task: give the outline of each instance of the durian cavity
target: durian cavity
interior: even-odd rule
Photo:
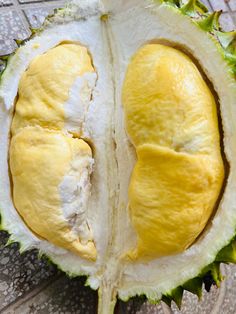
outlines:
[[[88,142],[92,142],[86,126],[86,119],[97,78],[97,74],[94,68],[91,57],[86,47],[74,42],[62,42],[62,43],[35,58],[23,74],[20,81],[11,130],[12,135],[9,155],[11,176],[12,176],[13,201],[16,209],[26,224],[35,234],[57,246],[70,251],[86,259],[95,260],[97,254],[92,231],[87,220],[87,212],[88,202],[91,195],[91,179],[94,163],[93,152]]]

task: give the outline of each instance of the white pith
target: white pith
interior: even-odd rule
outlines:
[[[93,93],[94,88],[96,84],[97,76],[96,72],[92,73],[91,72],[87,72],[81,76],[78,76],[70,90],[69,98],[64,105],[65,117],[65,124],[64,128],[69,132],[73,133],[78,134],[79,137],[85,137],[89,138],[90,137],[89,133],[86,129],[86,118],[89,108]]]
[[[151,299],[159,299],[162,295],[197,275],[207,265],[214,261],[217,252],[229,242],[235,234],[236,218],[236,201],[234,197],[236,190],[235,166],[236,147],[234,136],[236,129],[234,118],[236,114],[236,93],[235,82],[226,64],[212,39],[189,19],[171,7],[156,3],[133,0],[119,2],[113,7],[112,2],[106,1],[78,1],[79,5],[85,4],[84,12],[94,14],[85,21],[72,21],[75,15],[75,6],[71,11],[67,9],[68,24],[51,26],[38,37],[36,37],[19,50],[12,59],[4,75],[0,90],[0,167],[1,171],[0,186],[0,203],[3,220],[3,227],[11,233],[13,239],[22,243],[23,249],[36,247],[48,255],[64,270],[74,274],[84,273],[90,275],[89,282],[93,288],[98,288],[103,276],[107,281],[118,280],[114,284],[117,288],[120,298],[125,300],[136,294],[145,294]],[[121,93],[125,72],[130,59],[139,47],[150,41],[165,39],[183,46],[196,58],[217,92],[219,98],[224,135],[224,151],[230,166],[230,171],[224,194],[216,214],[204,235],[191,247],[183,253],[175,256],[165,257],[146,263],[129,264],[119,259],[122,254],[135,245],[136,239],[127,208],[129,178],[136,160],[134,150],[130,143],[125,131],[121,99]],[[19,79],[33,58],[64,40],[77,41],[86,46],[91,54],[97,75],[96,85],[93,89],[93,95],[86,117],[86,131],[95,148],[94,172],[88,209],[88,220],[92,230],[98,252],[98,259],[95,263],[86,261],[35,237],[22,222],[12,204],[8,168],[8,155],[9,133],[14,101],[17,92]],[[107,8],[112,11],[106,24],[100,20],[101,15],[107,12]],[[90,10],[90,3],[93,8],[100,8],[97,12]],[[39,43],[39,48],[34,48],[35,43]],[[71,98],[71,106],[76,98]],[[115,140],[116,149],[112,146]]]
[[[80,239],[81,243],[87,244],[88,241],[93,239],[92,231],[90,230],[88,221],[87,220],[87,215],[88,201],[91,195],[90,193],[91,187],[90,178],[92,171],[94,160],[87,156],[81,157],[83,156],[78,155],[71,161],[69,170],[68,170],[58,188],[60,197],[62,210],[64,218],[67,220],[72,230]]]

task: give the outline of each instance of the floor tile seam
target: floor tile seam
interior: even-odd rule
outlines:
[[[5,314],[14,313],[15,309],[21,306],[26,303],[31,299],[35,297],[45,290],[49,287],[53,285],[57,282],[62,278],[63,278],[63,274],[58,274],[60,275],[56,275],[49,279],[38,285],[30,291],[26,292],[22,295],[18,297],[12,302],[7,305],[0,310],[0,314]]]

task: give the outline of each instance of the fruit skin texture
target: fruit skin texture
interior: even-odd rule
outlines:
[[[216,106],[214,98],[198,70],[191,60],[180,51],[170,47],[158,44],[150,44],[140,48],[129,64],[123,90],[123,101],[128,135],[135,146],[138,160],[132,175],[129,190],[130,211],[134,227],[138,234],[138,240],[137,249],[128,254],[131,259],[147,259],[179,253],[189,247],[203,230],[213,210],[219,196],[224,178],[224,166],[221,153]]]

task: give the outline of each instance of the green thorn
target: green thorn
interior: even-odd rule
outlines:
[[[202,13],[207,13],[209,10],[208,9],[201,1],[197,0],[196,3],[196,4],[198,8],[201,12]]]
[[[24,248],[25,247],[20,244],[19,249],[18,249],[21,255],[27,250]]]
[[[15,43],[19,46],[23,44],[25,40],[15,39],[14,38]]]
[[[180,311],[182,302],[183,294],[183,288],[180,286],[178,287],[173,290],[172,290],[170,295],[173,300],[176,304]]]
[[[216,34],[220,43],[224,49],[227,49],[233,46],[234,49],[236,49],[235,45],[236,43],[236,31],[226,32],[217,31]]]
[[[181,306],[183,295],[183,288],[184,287],[180,286],[174,289],[169,293],[166,293],[168,294],[162,296],[162,301],[166,303],[170,308],[172,299],[180,310]]]
[[[163,2],[173,6],[173,5],[179,8],[181,5],[181,0],[163,0]]]
[[[195,0],[189,0],[187,3],[182,6],[180,10],[181,10],[182,13],[192,16],[196,16],[198,14],[202,14],[208,12],[208,11],[207,7],[200,2],[201,1]]]
[[[216,259],[217,262],[232,263],[236,263],[236,242],[234,239],[229,245],[225,247],[217,254]]]
[[[221,275],[220,268],[220,262],[213,262],[213,263],[205,267],[202,272],[203,277],[209,273],[212,277],[217,286],[219,287],[222,280],[223,280],[223,276]]]
[[[157,305],[161,303],[159,302],[162,300],[154,299],[148,299],[148,302],[153,305]]]
[[[170,298],[167,296],[163,295],[162,297],[162,301],[166,303],[170,308],[171,306],[171,298]]]
[[[41,29],[39,28],[30,28],[30,30],[32,34],[33,35],[34,35]]]
[[[0,60],[5,61],[7,61],[10,56],[11,55],[4,55],[0,57]]]
[[[222,11],[216,11],[218,12],[214,12],[203,19],[197,22],[200,27],[204,30],[208,32],[211,32],[216,30],[220,30],[220,26],[219,21],[220,16],[222,13]]]
[[[195,277],[195,278],[188,280],[183,286],[184,289],[198,296],[199,301],[200,300],[202,296],[202,285],[203,283],[202,278],[198,277]]]
[[[190,15],[195,15],[196,13],[196,0],[189,0],[186,4],[182,6],[180,10],[181,10],[182,13]]]
[[[9,238],[6,243],[5,246],[5,247],[9,246],[14,243],[16,242],[10,238]]]

